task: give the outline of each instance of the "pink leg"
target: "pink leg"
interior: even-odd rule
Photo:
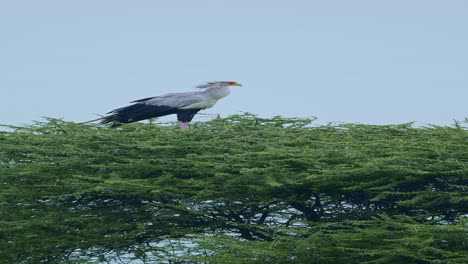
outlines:
[[[185,122],[179,122],[180,126],[180,129],[183,130],[187,130],[188,128],[188,124]]]

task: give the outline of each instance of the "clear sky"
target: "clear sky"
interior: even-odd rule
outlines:
[[[343,0],[329,1],[307,0],[196,0],[153,1],[93,0],[67,1],[60,0],[22,1],[2,0],[0,6],[0,124],[27,124],[44,116],[64,119],[68,121],[85,121],[127,104],[131,100],[173,92],[192,91],[195,85],[209,81],[221,80],[242,82],[243,87],[233,87],[232,94],[204,113],[224,116],[245,111],[268,117],[278,115],[290,117],[318,117],[317,123],[338,122],[355,122],[373,124],[401,123],[415,121],[422,124],[449,125],[468,116],[468,0],[401,0],[383,1]]]

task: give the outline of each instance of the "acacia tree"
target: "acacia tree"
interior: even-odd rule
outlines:
[[[133,124],[115,128],[99,125],[83,125],[51,119],[30,126],[12,127],[0,134],[0,258],[11,263],[105,263],[109,261],[125,263],[135,260],[145,263],[257,263],[266,261],[280,263],[468,263],[466,232],[468,165],[468,130],[461,124],[451,127],[414,127],[410,124],[381,126],[346,124],[320,126],[311,124],[311,120],[278,117],[267,119],[247,114],[193,124],[190,131],[178,131],[175,125]]]

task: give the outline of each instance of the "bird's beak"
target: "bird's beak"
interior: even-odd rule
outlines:
[[[242,86],[242,85],[236,82],[233,82],[229,85],[234,86]]]

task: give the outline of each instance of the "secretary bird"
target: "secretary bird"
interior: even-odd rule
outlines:
[[[193,92],[171,93],[158,96],[145,98],[133,101],[131,105],[116,109],[109,112],[103,117],[85,122],[101,121],[101,123],[112,123],[114,127],[124,123],[131,123],[151,118],[164,116],[173,114],[177,114],[177,119],[182,130],[188,129],[188,124],[199,111],[205,109],[213,107],[219,99],[226,97],[230,92],[229,86],[242,86],[241,84],[231,81],[217,81],[195,86],[202,91]]]

